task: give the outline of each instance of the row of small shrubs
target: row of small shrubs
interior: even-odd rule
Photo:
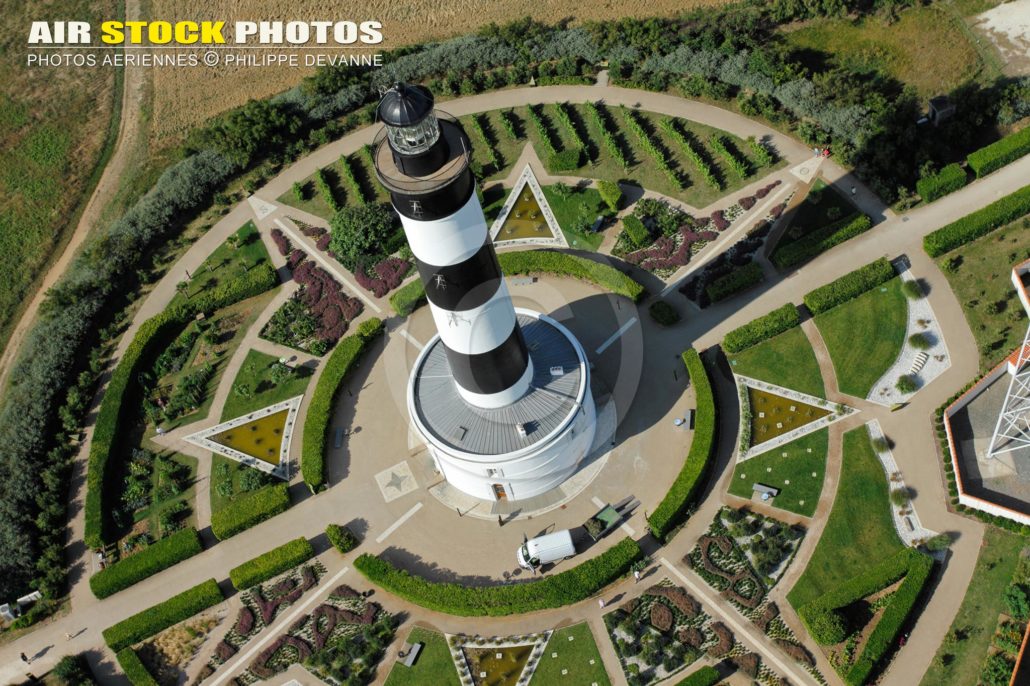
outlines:
[[[498,254],[498,259],[504,275],[542,273],[584,280],[636,302],[642,298],[645,292],[644,287],[614,267],[593,260],[565,253],[545,250],[530,250]],[[406,316],[425,302],[425,292],[421,281],[415,280],[396,291],[390,299],[391,304],[399,316]]]
[[[705,665],[679,682],[676,686],[713,686],[719,682],[721,678],[720,674],[717,669],[709,665]]]
[[[663,541],[680,523],[700,488],[715,446],[718,423],[715,402],[711,384],[702,361],[697,351],[691,347],[682,354],[682,358],[695,391],[696,403],[694,434],[688,454],[680,471],[663,500],[647,518],[649,529],[656,538]]]
[[[1016,160],[1030,152],[1030,126],[972,153],[967,156],[967,163],[977,177],[982,177]]]
[[[755,262],[751,262],[742,267],[736,269],[716,279],[707,285],[706,292],[711,302],[718,302],[747,289],[762,282],[764,278],[762,270],[759,264]]]
[[[306,416],[303,434],[301,465],[302,476],[314,494],[326,485],[325,468],[326,442],[330,418],[337,393],[344,378],[357,364],[369,342],[383,330],[383,322],[376,317],[360,323],[356,334],[346,337],[339,342],[327,360],[312,395]]]
[[[623,218],[623,228],[627,238],[632,248],[636,249],[643,248],[651,244],[653,240],[650,231],[638,217],[634,215],[628,215]]]
[[[219,540],[224,540],[241,532],[288,509],[291,504],[287,483],[278,483],[260,489],[251,493],[242,495],[236,500],[211,516],[211,530]]]
[[[142,611],[104,630],[103,635],[106,644],[116,653],[143,640],[224,600],[222,592],[214,579],[210,579],[159,604]]]
[[[149,672],[133,648],[129,646],[117,652],[116,658],[123,672],[133,686],[158,686],[158,683]]]
[[[1023,216],[1030,212],[1030,185],[1021,189],[943,227],[924,236],[924,249],[930,257],[936,257],[955,249]]]
[[[582,166],[582,161],[584,154],[583,148],[575,147],[569,147],[550,155],[548,159],[548,165],[552,172],[564,172],[573,171]]]
[[[92,575],[89,580],[91,590],[97,598],[105,598],[171,566],[200,553],[203,547],[196,529],[190,528],[181,530],[149,546],[140,552],[119,561]]]
[[[350,528],[336,524],[329,524],[325,531],[328,540],[339,552],[345,554],[356,548],[360,541]]]
[[[868,638],[864,647],[844,677],[848,686],[860,686],[866,683],[875,667],[891,648],[928,579],[933,566],[933,559],[913,548],[907,548],[872,568],[846,581],[830,591],[800,608],[799,615],[812,637],[822,645],[834,645],[846,639],[845,621],[840,613],[841,609],[886,587],[905,577],[892,596],[879,621]]]
[[[430,581],[420,576],[415,576],[383,559],[364,553],[354,560],[354,567],[372,582],[393,594],[425,608],[458,616],[499,616],[524,613],[572,604],[588,598],[630,571],[633,564],[645,556],[637,541],[627,537],[605,552],[566,571],[532,581],[494,586],[472,586],[455,583]]]
[[[305,537],[299,537],[252,559],[230,570],[230,579],[236,589],[241,591],[267,580],[299,565],[314,556],[314,550],[310,542]]]
[[[828,250],[869,230],[872,226],[871,218],[863,214],[849,216],[811,232],[799,239],[777,248],[772,255],[772,261],[781,269],[792,267],[807,261]]]
[[[930,202],[960,189],[966,185],[968,179],[966,171],[957,163],[953,163],[944,167],[937,173],[920,178],[917,182],[916,187],[917,192],[924,202]]]
[[[800,316],[794,304],[788,303],[771,312],[729,332],[725,337],[723,343],[724,350],[729,353],[738,353],[759,343],[786,331],[800,324]]]
[[[244,276],[193,297],[185,303],[168,309],[144,322],[139,328],[112,375],[99,408],[92,438],[87,469],[87,489],[85,507],[85,543],[92,548],[100,548],[106,543],[104,514],[114,510],[113,504],[105,503],[105,486],[109,472],[117,471],[110,466],[112,454],[116,452],[117,441],[125,433],[122,424],[126,414],[135,409],[129,399],[138,375],[161,346],[176,329],[185,325],[201,312],[210,312],[264,292],[278,285],[278,277],[270,265],[262,264],[248,270]]]
[[[821,313],[850,300],[895,277],[896,273],[892,264],[885,258],[881,258],[808,293],[804,296],[803,301],[813,315]]]

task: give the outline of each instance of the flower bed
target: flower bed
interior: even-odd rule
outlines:
[[[361,268],[354,271],[355,278],[360,286],[370,291],[377,297],[383,297],[390,291],[398,287],[412,267],[409,261],[398,257],[389,257],[376,264],[369,271]]]

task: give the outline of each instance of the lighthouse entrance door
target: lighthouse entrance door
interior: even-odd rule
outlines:
[[[501,501],[507,500],[507,495],[504,486],[501,484],[493,484],[492,486],[494,494],[496,500]]]

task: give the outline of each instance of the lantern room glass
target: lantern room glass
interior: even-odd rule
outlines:
[[[412,155],[427,151],[438,139],[440,134],[439,125],[435,114],[430,113],[421,121],[413,126],[401,127],[387,126],[388,135],[392,146],[398,153]]]

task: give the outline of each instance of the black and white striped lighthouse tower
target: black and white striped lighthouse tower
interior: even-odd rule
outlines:
[[[375,159],[378,176],[391,194],[392,204],[400,215],[439,333],[445,347],[455,381],[468,402],[486,409],[510,405],[527,391],[533,373],[531,360],[489,235],[486,221],[475,190],[475,181],[468,164],[471,148],[466,134],[457,123],[436,115],[433,96],[425,87],[400,84],[387,91],[378,108],[388,145],[379,145]]]
[[[573,334],[560,323],[540,313],[514,307],[494,250],[469,163],[472,146],[457,120],[434,109],[433,95],[424,87],[398,84],[384,94],[377,111],[384,126],[375,139],[373,157],[378,178],[389,192],[415,258],[438,333],[421,351],[412,371],[407,400],[413,426],[426,443],[436,465],[450,485],[467,494],[487,500],[522,500],[546,493],[569,478],[592,447],[597,426],[587,356]]]

